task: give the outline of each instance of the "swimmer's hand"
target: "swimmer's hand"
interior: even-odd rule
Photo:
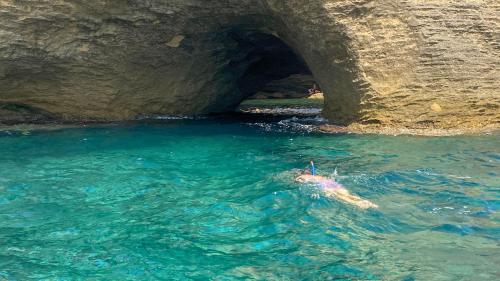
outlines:
[[[307,181],[304,176],[305,175],[302,175],[297,177],[296,176],[295,181],[299,182],[304,183]]]

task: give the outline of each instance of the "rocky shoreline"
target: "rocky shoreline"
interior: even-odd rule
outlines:
[[[124,120],[68,120],[62,121],[45,114],[26,114],[25,109],[13,115],[8,115],[10,119],[0,118],[0,132],[12,132],[27,135],[34,131],[51,131],[76,128],[117,126],[131,124],[161,123],[178,120],[223,119],[235,120],[244,123],[261,123],[278,124],[283,121],[300,124],[306,122],[307,132],[312,133],[334,134],[387,135],[397,136],[401,135],[422,136],[446,136],[469,135],[483,135],[496,134],[500,132],[500,124],[486,124],[476,123],[472,126],[468,126],[466,121],[461,127],[438,128],[431,123],[425,123],[418,126],[410,127],[399,124],[359,123],[355,122],[345,126],[330,122],[322,117],[322,100],[313,102],[309,99],[267,99],[256,102],[244,103],[235,111],[224,114],[210,115],[140,115],[132,119]],[[4,116],[7,115],[4,109]]]
[[[434,128],[418,128],[392,127],[377,125],[372,125],[352,124],[348,126],[342,126],[331,124],[322,124],[318,125],[312,125],[312,132],[328,134],[335,134],[386,135],[399,136],[403,135],[435,137],[441,136],[478,135],[483,135],[500,134],[500,126],[487,126],[479,128],[446,129]],[[54,131],[66,129],[71,129],[91,127],[104,127],[117,126],[129,124],[144,124],[149,121],[160,122],[167,120],[198,119],[195,117],[170,117],[168,118],[145,119],[115,122],[76,122],[72,123],[68,122],[60,123],[55,122],[47,123],[38,123],[0,124],[0,133],[4,132],[19,133],[24,135],[28,135],[32,132],[41,131]]]
[[[431,137],[442,136],[475,135],[485,135],[496,134],[500,132],[500,127],[489,126],[482,128],[449,129],[429,128],[411,128],[399,127],[375,126],[356,124],[345,127],[333,125],[323,125],[319,127],[319,131],[326,133],[343,133],[366,134],[391,135],[394,136],[404,135],[419,136],[427,136]]]

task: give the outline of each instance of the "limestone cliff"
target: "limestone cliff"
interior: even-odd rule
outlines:
[[[16,113],[27,121],[43,116],[63,120],[122,120],[145,114],[194,114],[229,110],[244,98],[258,91],[270,81],[282,79],[294,74],[312,74],[325,93],[324,115],[338,123],[379,124],[391,126],[451,128],[493,126],[500,124],[500,74],[500,3],[495,0],[378,0],[155,0],[104,1],[100,0],[0,0],[0,119],[15,120]]]

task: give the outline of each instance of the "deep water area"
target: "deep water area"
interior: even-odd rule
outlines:
[[[317,121],[292,119],[263,121],[220,118],[167,120],[157,121],[26,133],[0,131],[0,280],[436,280],[496,280],[500,275],[500,214],[500,135],[437,137],[391,136],[344,134],[335,135],[316,133],[310,130],[308,123]],[[316,187],[295,182],[296,170],[307,167],[309,160],[314,160],[319,174],[334,177],[350,191],[379,205],[378,209],[362,210],[333,198],[328,198]]]

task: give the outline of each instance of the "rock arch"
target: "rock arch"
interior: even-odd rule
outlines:
[[[0,118],[12,115],[12,108],[23,108],[23,114],[49,115],[53,118],[67,120],[126,120],[144,114],[195,114],[229,109],[241,96],[235,94],[241,70],[235,69],[234,62],[239,55],[238,42],[229,36],[233,32],[239,33],[243,41],[257,34],[277,37],[300,57],[325,92],[324,115],[334,122],[345,124],[374,124],[387,126],[452,128],[474,126],[498,126],[500,122],[500,105],[498,71],[499,60],[496,1],[431,1],[361,0],[352,1],[310,0],[220,0],[207,2],[199,0],[147,1],[31,1],[27,4],[22,1],[0,0]]]
[[[325,115],[340,123],[358,119],[360,95],[353,70],[355,66],[347,46],[343,44],[345,34],[328,19],[321,2],[287,4],[281,1],[218,1],[207,7],[202,2],[146,5],[140,1],[117,4],[96,2],[94,7],[78,3],[38,4],[28,9],[16,6],[15,2],[3,1],[0,10],[13,16],[1,26],[9,28],[2,34],[4,39],[0,55],[2,66],[0,90],[2,103],[32,108],[35,112],[50,112],[52,118],[75,120],[123,120],[146,114],[201,114],[231,109],[267,79],[277,79],[289,74],[305,72],[313,74],[327,94]],[[322,20],[317,24],[299,13],[309,13]],[[329,33],[323,34],[323,28]]]

